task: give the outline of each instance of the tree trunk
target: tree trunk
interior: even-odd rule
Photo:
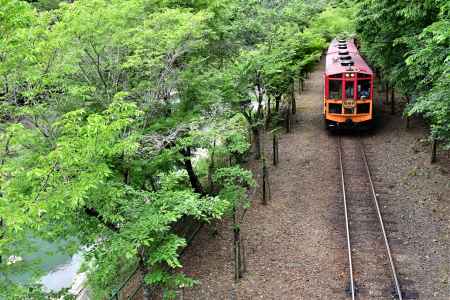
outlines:
[[[392,86],[391,91],[391,115],[394,115],[395,113],[395,90]]]
[[[388,104],[389,102],[389,85],[386,81],[385,86],[385,104]]]
[[[275,109],[276,113],[280,113],[279,112],[280,107],[281,95],[276,95],[275,98]]]
[[[275,167],[278,163],[278,137],[276,133],[274,133],[273,136],[273,164]]]
[[[267,205],[267,197],[266,180],[267,180],[266,176],[267,172],[267,168],[263,160],[263,166],[262,187],[262,203],[263,205]]]
[[[261,120],[262,114],[262,108],[263,96],[262,89],[261,76],[259,72],[257,72],[256,79],[257,91],[258,95],[257,98],[258,104],[257,115],[257,119],[260,120]]]
[[[269,124],[270,124],[272,116],[271,105],[271,98],[269,95],[267,98],[267,111],[266,124],[266,128],[268,128]]]
[[[261,135],[259,126],[252,128],[253,132],[255,141],[256,159],[258,160],[261,159]]]
[[[379,77],[378,76],[377,87],[377,92],[378,100],[380,105],[380,107],[383,102],[382,95],[382,88],[381,73]]]
[[[296,101],[295,84],[293,84],[292,91],[292,103],[291,108],[292,114],[296,114]]]
[[[187,147],[179,152],[184,156],[183,164],[188,174],[191,185],[195,192],[203,196],[206,195],[206,194],[196,174],[192,165],[191,158],[191,147]]]
[[[263,182],[262,187],[262,192],[263,196],[262,203],[263,205],[267,205],[268,201],[270,201],[271,197],[270,189],[269,174],[269,173],[265,159],[266,158],[263,158],[262,163],[263,164],[262,169],[263,176],[262,177]]]

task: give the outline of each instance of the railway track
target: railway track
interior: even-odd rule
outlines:
[[[340,172],[344,209],[348,256],[349,285],[347,291],[352,300],[359,299],[384,299],[395,298],[401,300],[403,299],[402,293],[380,209],[364,147],[359,137],[338,137],[338,145]]]

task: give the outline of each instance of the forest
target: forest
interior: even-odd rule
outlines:
[[[36,260],[13,261],[35,251],[29,242],[31,238],[47,241],[64,240],[67,254],[83,253],[82,271],[87,274],[86,284],[93,299],[110,299],[136,269],[142,276],[140,280],[146,291],[158,287],[166,298],[175,298],[177,288],[194,286],[198,281],[178,271],[182,268],[181,252],[190,242],[182,227],[192,223],[208,226],[218,220],[236,215],[236,211],[251,206],[247,191],[256,185],[254,175],[242,165],[252,157],[266,161],[260,147],[263,133],[279,130],[296,110],[294,88],[301,85],[320,60],[330,41],[336,37],[355,37],[360,44],[362,53],[377,73],[393,104],[395,96],[407,102],[403,118],[423,118],[429,128],[429,138],[448,150],[450,145],[450,2],[443,0],[408,1],[374,0],[355,1],[311,0],[126,0],[38,0],[32,1],[0,0],[0,299],[72,299],[65,289],[54,293],[44,289],[38,279],[44,275]],[[9,275],[33,269],[33,280],[18,282]]]

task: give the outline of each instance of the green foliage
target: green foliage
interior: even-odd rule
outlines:
[[[196,281],[176,272],[182,264],[178,254],[186,244],[185,237],[177,235],[174,229],[187,218],[210,222],[243,205],[249,205],[245,190],[254,184],[251,173],[235,165],[224,167],[213,162],[219,157],[238,162],[249,152],[248,127],[261,126],[263,113],[256,113],[248,104],[253,98],[262,99],[255,91],[256,84],[269,98],[289,94],[294,79],[310,71],[319,58],[329,37],[352,28],[345,19],[346,8],[326,8],[326,1],[276,1],[212,0],[190,1],[166,0],[95,0],[59,1],[43,0],[30,4],[17,0],[0,0],[0,169],[0,214],[5,225],[1,228],[0,253],[1,257],[20,256],[29,250],[28,236],[50,241],[70,240],[70,252],[83,251],[85,260],[83,269],[88,275],[88,284],[94,299],[104,299],[121,285],[127,274],[139,268],[148,284],[164,286],[167,298],[173,296],[173,290],[181,286],[192,286]],[[8,276],[0,275],[0,290],[10,298],[45,298],[39,287],[11,285]],[[0,274],[6,274],[34,265],[32,261],[9,265],[2,260]],[[202,187],[208,174],[217,187],[202,193]],[[206,156],[200,157],[197,150],[202,150]],[[335,13],[340,17],[330,21]]]
[[[443,141],[450,148],[450,140],[449,127],[450,119],[448,94],[449,88],[448,82],[450,51],[449,13],[450,9],[448,1],[385,1],[364,1],[360,6],[358,22],[358,31],[362,41],[364,52],[375,67],[381,71],[384,78],[401,93],[407,97],[412,98],[413,102],[406,110],[406,115],[421,114],[431,123],[431,134],[433,138]]]

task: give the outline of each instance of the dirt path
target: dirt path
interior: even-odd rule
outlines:
[[[270,168],[272,199],[267,206],[262,206],[260,192],[252,196],[252,206],[247,213],[242,229],[247,253],[247,272],[237,285],[233,280],[232,230],[230,221],[226,220],[217,225],[217,235],[205,227],[184,255],[184,272],[198,279],[200,284],[184,292],[184,299],[347,299],[344,290],[348,278],[344,223],[337,164],[336,139],[323,129],[321,111],[323,63],[321,63],[306,82],[305,91],[297,97],[297,112],[295,125],[291,134],[285,134],[280,137],[280,166]],[[425,300],[432,299],[440,300],[448,299],[448,213],[450,189],[445,159],[440,165],[429,166],[425,149],[417,145],[417,140],[425,133],[420,125],[409,131],[405,131],[400,118],[384,116],[381,128],[375,135],[366,138],[365,143],[369,147],[370,159],[382,193],[381,199],[384,212],[387,216],[393,242],[393,251],[397,258],[402,279],[410,294]],[[271,157],[271,144],[267,139],[265,149],[267,157]],[[395,219],[398,213],[403,217],[399,220]],[[257,163],[253,161],[253,168],[257,169]],[[416,170],[413,176],[410,170]]]
[[[270,167],[270,175],[272,199],[267,206],[261,205],[261,195],[257,192],[252,199],[252,207],[247,213],[242,231],[246,239],[247,265],[247,272],[239,284],[233,284],[233,273],[230,223],[226,222],[220,225],[218,237],[212,238],[205,230],[186,255],[185,271],[189,274],[197,277],[203,283],[190,291],[185,292],[185,299],[345,299],[343,291],[345,284],[342,262],[345,254],[342,228],[340,228],[340,202],[337,202],[338,180],[336,169],[335,142],[323,129],[321,116],[322,80],[323,68],[321,64],[306,83],[305,90],[297,99],[297,112],[295,125],[291,134],[283,134],[280,139],[280,164],[276,167]],[[267,140],[266,145],[266,153],[270,158],[271,146]]]

